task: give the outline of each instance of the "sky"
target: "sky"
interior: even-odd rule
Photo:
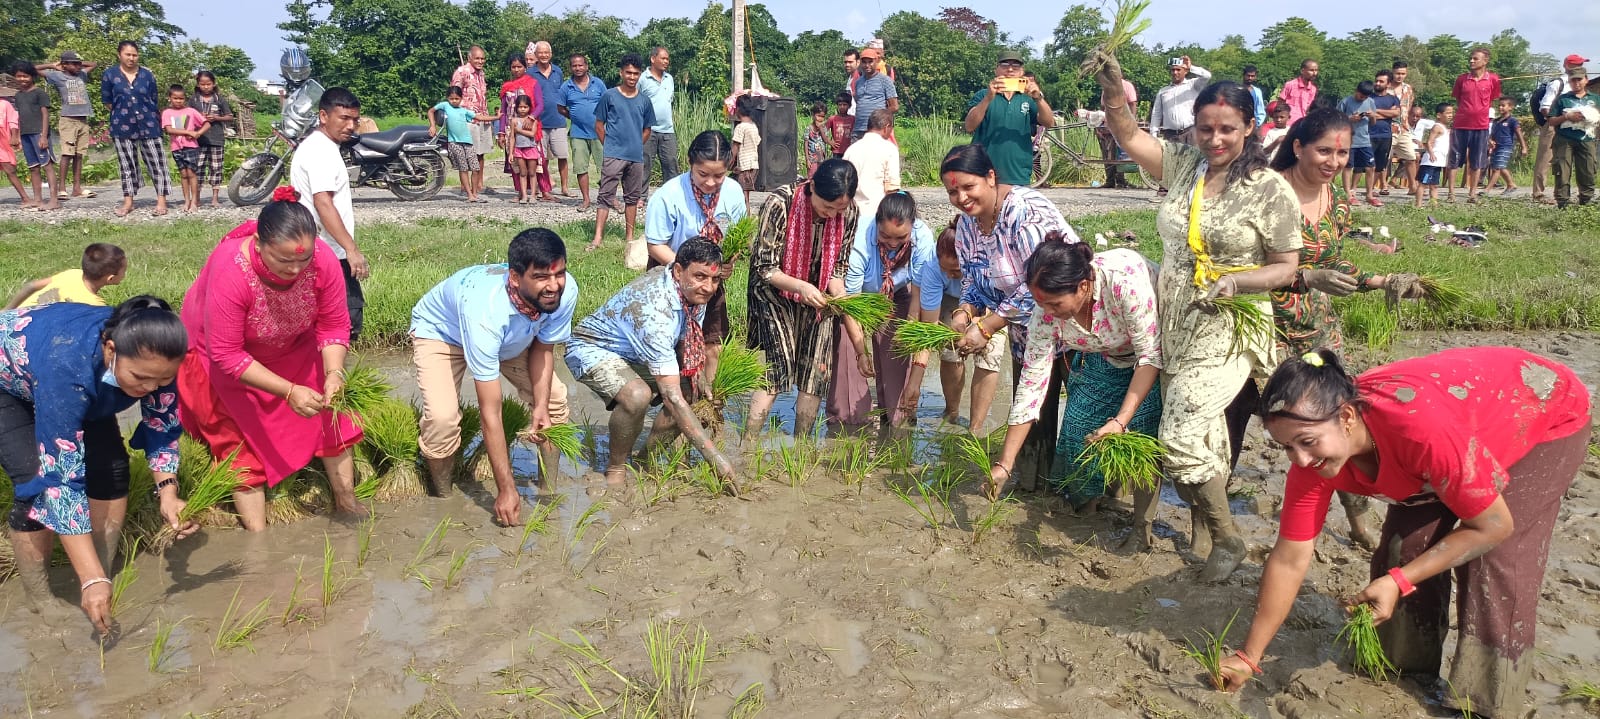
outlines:
[[[1153,0],[1145,15],[1153,20],[1152,28],[1139,38],[1145,44],[1197,43],[1213,47],[1227,34],[1241,34],[1253,44],[1263,28],[1291,16],[1305,17],[1321,30],[1335,36],[1380,24],[1397,36],[1412,34],[1424,39],[1444,32],[1468,40],[1485,40],[1504,28],[1514,28],[1531,43],[1532,51],[1562,57],[1575,52],[1600,62],[1600,3],[1589,0],[1548,0],[1540,2],[1509,2],[1505,0],[1436,0],[1432,2],[1372,3],[1357,4],[1364,12],[1353,15],[1343,11],[1352,4],[1332,2],[1224,3],[1213,0]],[[806,30],[840,29],[850,39],[866,40],[888,14],[909,9],[932,17],[943,7],[965,2],[1015,38],[1031,37],[1035,48],[1042,48],[1069,2],[1046,4],[1061,10],[1038,11],[1039,3],[979,3],[968,0],[876,0],[843,4],[848,9],[841,18],[837,12],[816,13],[816,0],[770,0],[765,3],[783,30],[792,36]],[[275,25],[287,18],[281,0],[218,3],[214,0],[161,0],[170,21],[185,29],[193,39],[243,48],[257,64],[256,77],[275,77],[279,54],[286,45]],[[546,11],[557,14],[586,4],[603,14],[615,14],[635,21],[635,31],[653,17],[697,17],[705,6],[705,0],[656,0],[646,3],[608,1],[553,0]],[[1400,8],[1404,11],[1386,13],[1382,23],[1364,10],[1384,7]],[[543,9],[544,0],[531,0],[536,9]]]

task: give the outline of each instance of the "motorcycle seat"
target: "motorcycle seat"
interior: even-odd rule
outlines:
[[[414,125],[404,125],[385,131],[358,135],[356,141],[361,147],[383,154],[396,154],[404,145],[416,142],[426,142],[430,137],[426,126]]]

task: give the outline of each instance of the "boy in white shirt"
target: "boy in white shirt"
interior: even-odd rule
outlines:
[[[1450,127],[1456,114],[1454,104],[1446,102],[1437,105],[1435,120],[1419,120],[1415,125],[1413,132],[1421,135],[1417,146],[1421,149],[1417,179],[1413,193],[1415,207],[1422,208],[1424,191],[1430,203],[1435,201],[1441,174],[1448,162],[1450,151]]]

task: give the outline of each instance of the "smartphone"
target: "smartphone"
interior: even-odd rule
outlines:
[[[1026,78],[1001,78],[1004,91],[1011,92],[1024,92],[1026,89]]]

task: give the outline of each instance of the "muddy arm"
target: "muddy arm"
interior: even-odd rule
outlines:
[[[710,462],[724,479],[733,479],[732,466],[711,441],[710,437],[692,411],[688,402],[682,394],[680,376],[675,374],[655,377],[665,412],[670,412],[680,431],[693,447],[699,451],[706,461]]]
[[[1242,650],[1255,664],[1259,665],[1267,647],[1287,617],[1305,577],[1314,553],[1314,541],[1292,541],[1280,537],[1266,561],[1260,585],[1255,615]],[[1238,671],[1243,663],[1232,657],[1224,662],[1224,670]],[[1249,667],[1243,667],[1245,673],[1238,683],[1250,676]],[[1229,686],[1234,687],[1235,676],[1228,676]]]

